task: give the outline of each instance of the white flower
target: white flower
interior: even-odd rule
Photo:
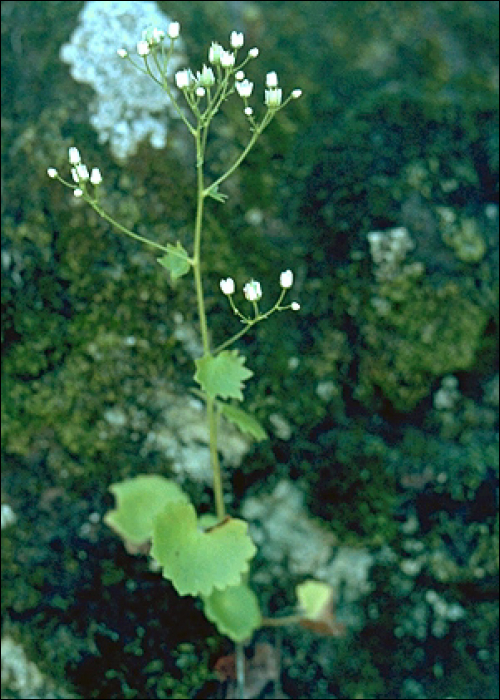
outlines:
[[[205,88],[200,86],[196,88],[196,95],[201,98],[205,96],[206,92]]]
[[[169,25],[167,32],[168,32],[168,36],[173,40],[179,37],[180,31],[180,23],[178,22],[171,22]]]
[[[234,54],[228,51],[223,50],[221,53],[220,58],[220,62],[222,67],[224,68],[228,68],[232,67],[235,63],[235,58]]]
[[[300,89],[294,89],[291,94],[291,96],[293,99],[297,99],[301,97],[302,93],[302,90]]]
[[[71,172],[72,178],[75,183],[78,183],[79,181],[79,177],[76,168],[71,168]]]
[[[278,88],[273,88],[271,89],[265,90],[265,104],[271,109],[277,109],[281,105],[282,99],[282,89]]]
[[[78,180],[77,179],[78,182],[83,181],[85,181],[89,179],[89,173],[86,165],[81,163],[77,165],[76,166],[76,172]]]
[[[291,307],[292,310],[295,311],[299,311],[300,309],[301,308],[299,303],[297,302],[292,302]]]
[[[192,79],[192,73],[190,69],[182,69],[184,70],[177,71],[175,75],[175,80],[176,84],[179,89],[184,89],[189,87],[191,83]]]
[[[117,50],[117,53],[120,58],[125,58],[128,56],[128,52],[123,48],[121,48]]]
[[[99,185],[102,181],[102,177],[99,168],[93,168],[90,175],[90,182],[95,186]]]
[[[83,193],[83,190],[79,188],[78,188],[74,190],[73,193],[76,198],[78,198],[82,197]]]
[[[293,283],[293,274],[291,270],[287,270],[283,272],[282,272],[280,276],[280,286],[284,289],[288,289],[292,287]]]
[[[262,292],[260,283],[254,280],[252,280],[246,284],[243,289],[243,292],[246,299],[251,302],[255,302],[261,299],[262,295]]]
[[[278,84],[278,77],[276,72],[274,71],[273,71],[266,74],[266,87],[269,88],[277,88]]]
[[[197,71],[197,81],[200,86],[205,87],[210,87],[214,85],[215,81],[215,76],[213,70],[205,65],[203,65],[202,71]]]
[[[254,58],[256,58],[259,54],[259,49],[255,47],[251,49],[250,49],[248,53],[249,57]]]
[[[230,44],[233,49],[238,49],[242,47],[244,43],[244,37],[243,33],[239,33],[235,31],[233,31],[230,36]]]
[[[47,169],[47,173],[50,178],[52,178],[52,179],[57,177],[58,173],[57,169],[51,167]]]
[[[247,98],[251,96],[253,88],[253,83],[246,79],[242,81],[234,83],[238,94],[243,98]]]
[[[137,52],[139,56],[143,56],[143,57],[149,54],[150,52],[150,47],[149,42],[145,40],[142,40],[137,43]]]
[[[69,160],[70,164],[75,165],[81,162],[81,157],[79,151],[76,147],[72,147],[70,148],[69,149]]]
[[[223,278],[220,282],[220,286],[222,293],[228,296],[233,294],[235,290],[235,284],[233,279],[229,277],[230,278],[224,279]]]
[[[215,65],[220,64],[221,60],[221,56],[224,51],[223,47],[217,42],[212,42],[212,43],[209,49],[209,62]]]

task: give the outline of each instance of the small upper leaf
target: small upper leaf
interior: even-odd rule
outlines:
[[[243,400],[242,388],[245,380],[253,376],[253,372],[244,366],[245,358],[238,355],[237,350],[225,350],[216,356],[206,355],[195,361],[197,369],[194,378],[201,386],[204,391],[213,399],[219,396],[223,398],[232,398]]]
[[[237,426],[242,432],[250,435],[258,441],[264,440],[268,437],[266,432],[262,426],[255,417],[239,408],[232,405],[219,402],[217,405],[220,411],[225,418]]]
[[[256,548],[247,532],[247,522],[229,517],[205,531],[200,530],[194,507],[189,503],[173,502],[161,513],[154,518],[153,544],[151,554],[163,568],[163,576],[170,580],[180,595],[210,595],[214,589],[222,589],[240,583],[242,574],[248,572],[249,560],[256,554]]]
[[[167,253],[160,258],[157,258],[157,261],[170,272],[172,280],[175,280],[188,273],[191,265],[188,254],[179,241],[178,240],[176,246],[167,243]]]
[[[153,517],[164,509],[166,504],[172,501],[188,502],[188,497],[175,482],[159,475],[145,474],[113,484],[109,488],[116,498],[117,508],[108,512],[104,517],[104,522],[129,543],[139,546],[151,538],[153,531]]]

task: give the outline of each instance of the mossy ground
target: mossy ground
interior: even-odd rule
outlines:
[[[498,534],[495,494],[498,487],[496,370],[498,318],[498,93],[496,85],[498,6],[491,2],[205,3],[161,2],[164,11],[182,24],[190,66],[202,66],[210,40],[223,41],[236,26],[262,54],[248,72],[261,94],[262,73],[276,69],[285,90],[301,87],[305,95],[276,119],[238,174],[227,183],[228,203],[209,202],[204,246],[207,304],[216,340],[238,329],[217,287],[220,277],[258,278],[268,296],[284,268],[294,269],[301,315],[277,314],[239,344],[255,374],[246,403],[271,432],[271,440],[254,448],[240,469],[225,476],[234,491],[234,509],[249,495],[269,492],[280,478],[297,480],[312,514],[343,543],[373,552],[372,591],[358,610],[358,623],[343,638],[326,640],[293,630],[283,638],[282,689],[290,697],[496,697]],[[117,234],[45,175],[48,165],[65,170],[67,147],[78,144],[89,163],[102,166],[105,207],[122,222],[158,240],[191,242],[193,167],[182,124],[172,125],[169,147],[159,153],[144,145],[125,167],[116,165],[88,123],[87,104],[93,90],[73,82],[58,56],[59,46],[69,38],[82,3],[5,2],[2,59],[3,164],[4,172],[2,331],[3,497],[18,518],[5,532],[2,559],[4,633],[19,641],[41,670],[82,698],[210,697],[217,692],[213,664],[230,650],[191,598],[181,598],[140,558],[131,558],[98,518],[112,505],[106,490],[112,481],[145,471],[169,474],[170,466],[161,451],[145,450],[149,428],[158,418],[154,396],[165,381],[182,393],[191,387],[192,357],[175,331],[179,310],[187,326],[197,327],[190,281],[173,287],[152,254]],[[385,286],[375,281],[365,234],[395,226],[406,226],[417,245],[407,261],[423,266],[420,276],[401,274]],[[231,129],[217,121],[207,167],[217,174],[246,141],[245,121],[233,103]],[[433,397],[444,375],[459,379],[460,401],[445,415],[434,408]],[[258,591],[272,610],[292,600],[294,582],[280,579],[273,590]],[[268,418],[275,412],[293,429],[289,441],[277,437]],[[210,492],[198,484],[187,484],[198,506],[209,508]],[[434,590],[446,604],[441,617],[427,600]],[[445,616],[457,603],[465,614],[455,621]],[[372,299],[383,299],[389,312],[381,317]],[[103,417],[111,410],[125,419],[113,425]],[[452,230],[443,224],[443,210],[454,214]]]

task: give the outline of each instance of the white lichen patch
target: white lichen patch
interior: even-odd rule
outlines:
[[[152,26],[166,31],[171,21],[158,7],[155,2],[131,0],[125,1],[99,1],[85,2],[79,17],[79,23],[68,42],[62,46],[60,54],[62,60],[70,66],[71,74],[76,81],[91,85],[96,95],[89,105],[91,123],[98,133],[101,143],[109,142],[112,153],[121,162],[134,154],[140,142],[148,138],[153,148],[163,148],[166,144],[168,117],[173,116],[170,98],[153,80],[117,54],[117,49],[123,49],[140,62],[136,48],[143,31]],[[176,50],[169,63],[167,74],[172,76],[179,65],[180,58],[177,49],[182,43],[177,39]]]

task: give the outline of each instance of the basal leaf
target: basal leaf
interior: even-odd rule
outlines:
[[[172,501],[188,502],[188,497],[175,482],[159,475],[149,474],[139,476],[113,484],[109,488],[116,498],[117,508],[108,512],[104,517],[104,522],[125,540],[134,545],[141,545],[152,537],[153,530],[153,517],[164,509],[166,504]]]
[[[167,243],[167,253],[160,258],[157,258],[157,261],[170,272],[171,279],[175,280],[189,272],[191,265],[188,254],[179,241],[178,240],[176,246]]]
[[[261,626],[262,621],[259,604],[255,594],[245,582],[235,586],[229,586],[223,590],[214,590],[210,596],[204,598],[204,609],[206,617],[213,622],[221,633],[226,635],[235,642],[241,642],[251,637],[254,632]]]
[[[249,560],[256,554],[256,548],[247,532],[247,523],[241,520],[228,517],[220,523],[204,531],[200,530],[194,507],[189,503],[173,502],[161,513],[154,518],[153,542],[151,554],[163,568],[163,576],[170,580],[180,595],[209,595],[216,589],[224,589],[229,586],[240,584],[241,576],[249,569]]]
[[[253,376],[253,372],[244,366],[245,360],[244,356],[239,356],[237,350],[225,350],[216,356],[206,355],[195,361],[197,369],[194,378],[201,386],[204,391],[212,398],[219,396],[224,399],[232,398],[243,400],[242,390],[245,380]]]
[[[264,440],[268,437],[266,432],[256,418],[239,408],[230,404],[218,403],[218,407],[220,411],[226,418],[228,420],[237,426],[241,431],[250,435],[258,441]]]

